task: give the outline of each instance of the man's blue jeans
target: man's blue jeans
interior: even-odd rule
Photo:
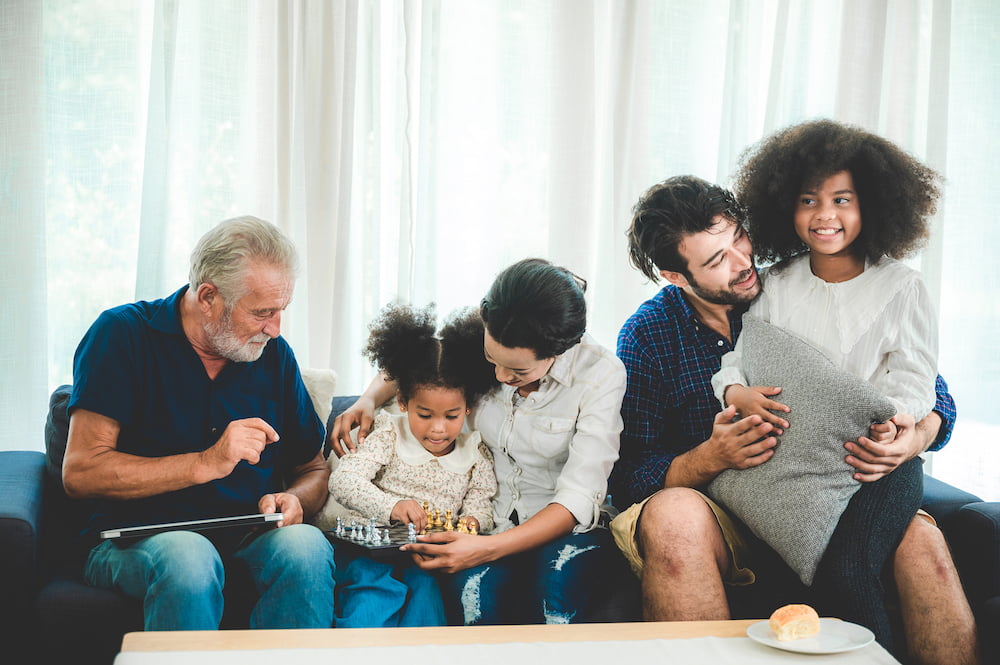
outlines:
[[[419,568],[406,558],[398,564],[376,561],[364,555],[352,552],[343,547],[336,550],[337,580],[336,628],[394,627],[401,626],[446,626],[445,612],[440,588],[436,576]]]
[[[161,533],[122,547],[110,541],[103,542],[91,551],[85,569],[85,579],[92,585],[117,590],[144,603],[145,630],[212,630],[218,628],[222,617],[226,565],[243,565],[249,572],[259,596],[250,618],[250,628],[330,628],[333,623],[334,581],[335,566],[332,547],[322,532],[310,525],[298,524],[265,531],[237,549],[225,560],[213,542],[199,533],[184,531]]]
[[[609,531],[603,528],[597,528],[585,533],[566,535],[540,547],[441,578],[450,623],[493,625],[509,623],[572,623],[588,610],[609,571],[620,565],[614,558],[618,553]]]

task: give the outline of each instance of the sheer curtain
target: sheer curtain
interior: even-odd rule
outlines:
[[[742,150],[776,128],[821,115],[859,124],[895,140],[946,175],[946,193],[929,247],[915,260],[941,305],[941,368],[959,402],[960,437],[934,461],[936,474],[1000,499],[1000,474],[983,461],[1000,424],[990,400],[1000,386],[991,341],[999,326],[992,259],[1000,243],[990,231],[987,193],[996,179],[1000,89],[1000,9],[991,0],[943,1],[876,0],[802,1],[440,0],[369,1],[160,0],[9,0],[0,5],[0,217],[4,266],[0,283],[4,316],[0,410],[10,433],[0,448],[39,448],[48,391],[71,380],[71,357],[79,338],[102,309],[132,300],[162,297],[186,281],[187,254],[199,234],[224,217],[252,213],[282,226],[299,246],[304,265],[283,330],[304,365],[336,368],[342,392],[358,392],[373,373],[359,355],[373,313],[390,299],[438,303],[439,313],[477,303],[498,270],[524,256],[545,256],[587,278],[591,333],[611,348],[622,321],[656,289],[628,265],[624,235],[632,205],[646,187],[676,173],[693,173],[727,185]]]

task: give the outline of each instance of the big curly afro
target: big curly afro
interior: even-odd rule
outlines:
[[[794,230],[794,215],[799,197],[804,190],[817,186],[828,177],[845,170],[851,173],[859,202],[862,222],[860,235],[855,242],[860,254],[873,262],[884,256],[903,258],[922,246],[929,234],[929,218],[935,213],[939,192],[940,175],[891,142],[863,129],[829,120],[816,120],[788,127],[765,138],[743,153],[735,180],[735,195],[748,213],[747,227],[757,260],[763,263],[782,261],[809,250]]]

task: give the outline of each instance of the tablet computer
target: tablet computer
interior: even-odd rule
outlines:
[[[111,539],[144,537],[168,531],[183,530],[202,530],[227,527],[254,526],[271,523],[275,523],[283,519],[283,514],[279,513],[257,514],[186,521],[117,528],[105,530],[100,533],[100,538],[106,540]]]

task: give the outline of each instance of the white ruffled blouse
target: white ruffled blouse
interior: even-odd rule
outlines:
[[[811,274],[808,253],[791,260],[788,266],[776,272],[770,268],[761,271],[763,292],[751,305],[749,313],[797,335],[813,344],[838,366],[870,383],[895,403],[899,413],[910,413],[919,421],[934,407],[938,338],[936,316],[926,288],[918,272],[893,259],[885,257],[875,263],[867,263],[863,273],[845,282],[829,283]],[[712,383],[716,396],[724,406],[723,393],[727,385],[746,383],[741,360],[742,347],[740,338],[732,351],[723,357],[721,370],[713,376]]]

